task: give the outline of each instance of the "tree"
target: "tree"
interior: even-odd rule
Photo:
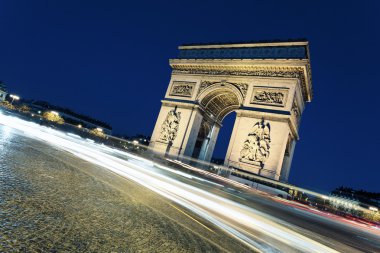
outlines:
[[[14,105],[13,105],[7,101],[4,101],[0,103],[0,105],[10,110],[15,110],[16,109]]]
[[[91,130],[90,129],[90,133],[101,138],[105,138],[106,136],[103,131],[103,130],[99,128],[95,128]]]
[[[47,111],[43,113],[43,118],[49,121],[55,122],[59,124],[64,124],[64,120],[63,119],[57,112],[51,111]]]
[[[30,108],[26,105],[25,104],[23,105],[22,106],[18,108],[18,110],[24,113],[26,113],[30,112]]]

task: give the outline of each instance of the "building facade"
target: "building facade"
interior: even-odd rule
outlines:
[[[256,43],[189,45],[179,47],[179,58],[169,60],[172,71],[171,77],[151,139],[150,146],[155,153],[179,158],[185,156],[206,161],[210,161],[224,117],[234,110],[237,114],[224,165],[247,172],[257,174],[277,180],[287,181],[296,142],[299,138],[298,132],[301,116],[304,110],[306,102],[310,102],[312,98],[312,88],[309,49],[307,41]]]
[[[1,102],[5,101],[7,93],[4,91],[0,90],[0,102]]]

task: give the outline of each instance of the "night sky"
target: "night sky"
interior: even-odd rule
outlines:
[[[10,91],[23,97],[45,100],[110,123],[116,133],[132,135],[138,133],[151,135],[170,77],[169,58],[175,58],[179,44],[203,42],[224,42],[307,38],[310,42],[311,63],[313,76],[314,100],[307,105],[301,123],[300,140],[297,144],[289,182],[316,190],[329,190],[342,185],[374,191],[380,191],[380,115],[379,111],[380,95],[379,61],[380,57],[380,5],[378,1],[187,1],[60,1],[0,0],[0,80],[6,82]],[[233,113],[225,121],[214,156],[222,157],[226,150],[234,119]]]

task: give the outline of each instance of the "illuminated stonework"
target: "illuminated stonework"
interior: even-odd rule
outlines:
[[[176,112],[176,108],[168,112],[165,120],[162,124],[159,139],[164,142],[169,143],[169,142],[173,142],[177,136],[177,134],[181,117],[181,113],[180,112]]]
[[[152,135],[150,146],[154,153],[170,155],[179,158],[185,156],[207,161],[211,160],[218,134],[224,118],[233,111],[237,114],[224,165],[244,172],[258,174],[272,179],[287,181],[295,145],[299,137],[298,132],[299,124],[306,102],[310,102],[312,98],[311,70],[309,58],[308,42],[304,41],[292,42],[194,45],[180,46],[179,58],[169,60],[172,71],[171,79]],[[181,115],[174,120],[173,112]],[[173,120],[168,120],[169,114]]]
[[[244,142],[243,147],[240,153],[240,160],[247,163],[251,163],[263,167],[264,163],[268,159],[270,152],[270,141],[271,143],[270,131],[271,131],[269,122],[262,121],[256,123],[253,127],[247,138]]]
[[[170,94],[170,95],[175,96],[191,97],[193,93],[194,87],[196,83],[190,82],[173,82],[172,88]]]
[[[286,99],[288,94],[288,91],[286,90],[274,88],[275,89],[267,88],[254,88],[251,103],[263,104],[264,105],[285,106]]]
[[[242,83],[229,83],[224,81],[218,82],[202,81],[200,85],[199,91],[198,92],[200,93],[204,91],[206,89],[214,85],[214,86],[219,84],[220,85],[222,86],[227,85],[232,85],[238,88],[240,91],[243,97],[245,97],[247,93],[248,84]]]

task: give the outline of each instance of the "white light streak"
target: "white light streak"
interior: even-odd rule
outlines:
[[[157,168],[192,179],[208,181],[161,165],[139,157],[119,151],[118,152],[130,158],[126,161],[111,154],[116,150],[86,140],[76,139],[61,132],[13,117],[0,114],[0,123],[22,131],[35,138],[65,150],[84,160],[103,167],[135,182],[171,200],[195,213],[254,249],[263,252],[275,252],[279,250],[291,248],[304,252],[336,252],[336,251],[308,238],[277,223],[275,219],[263,213],[238,203],[174,179],[167,175],[161,173]],[[271,241],[271,245],[266,243],[267,239]],[[257,238],[257,233],[261,234],[261,238]]]

